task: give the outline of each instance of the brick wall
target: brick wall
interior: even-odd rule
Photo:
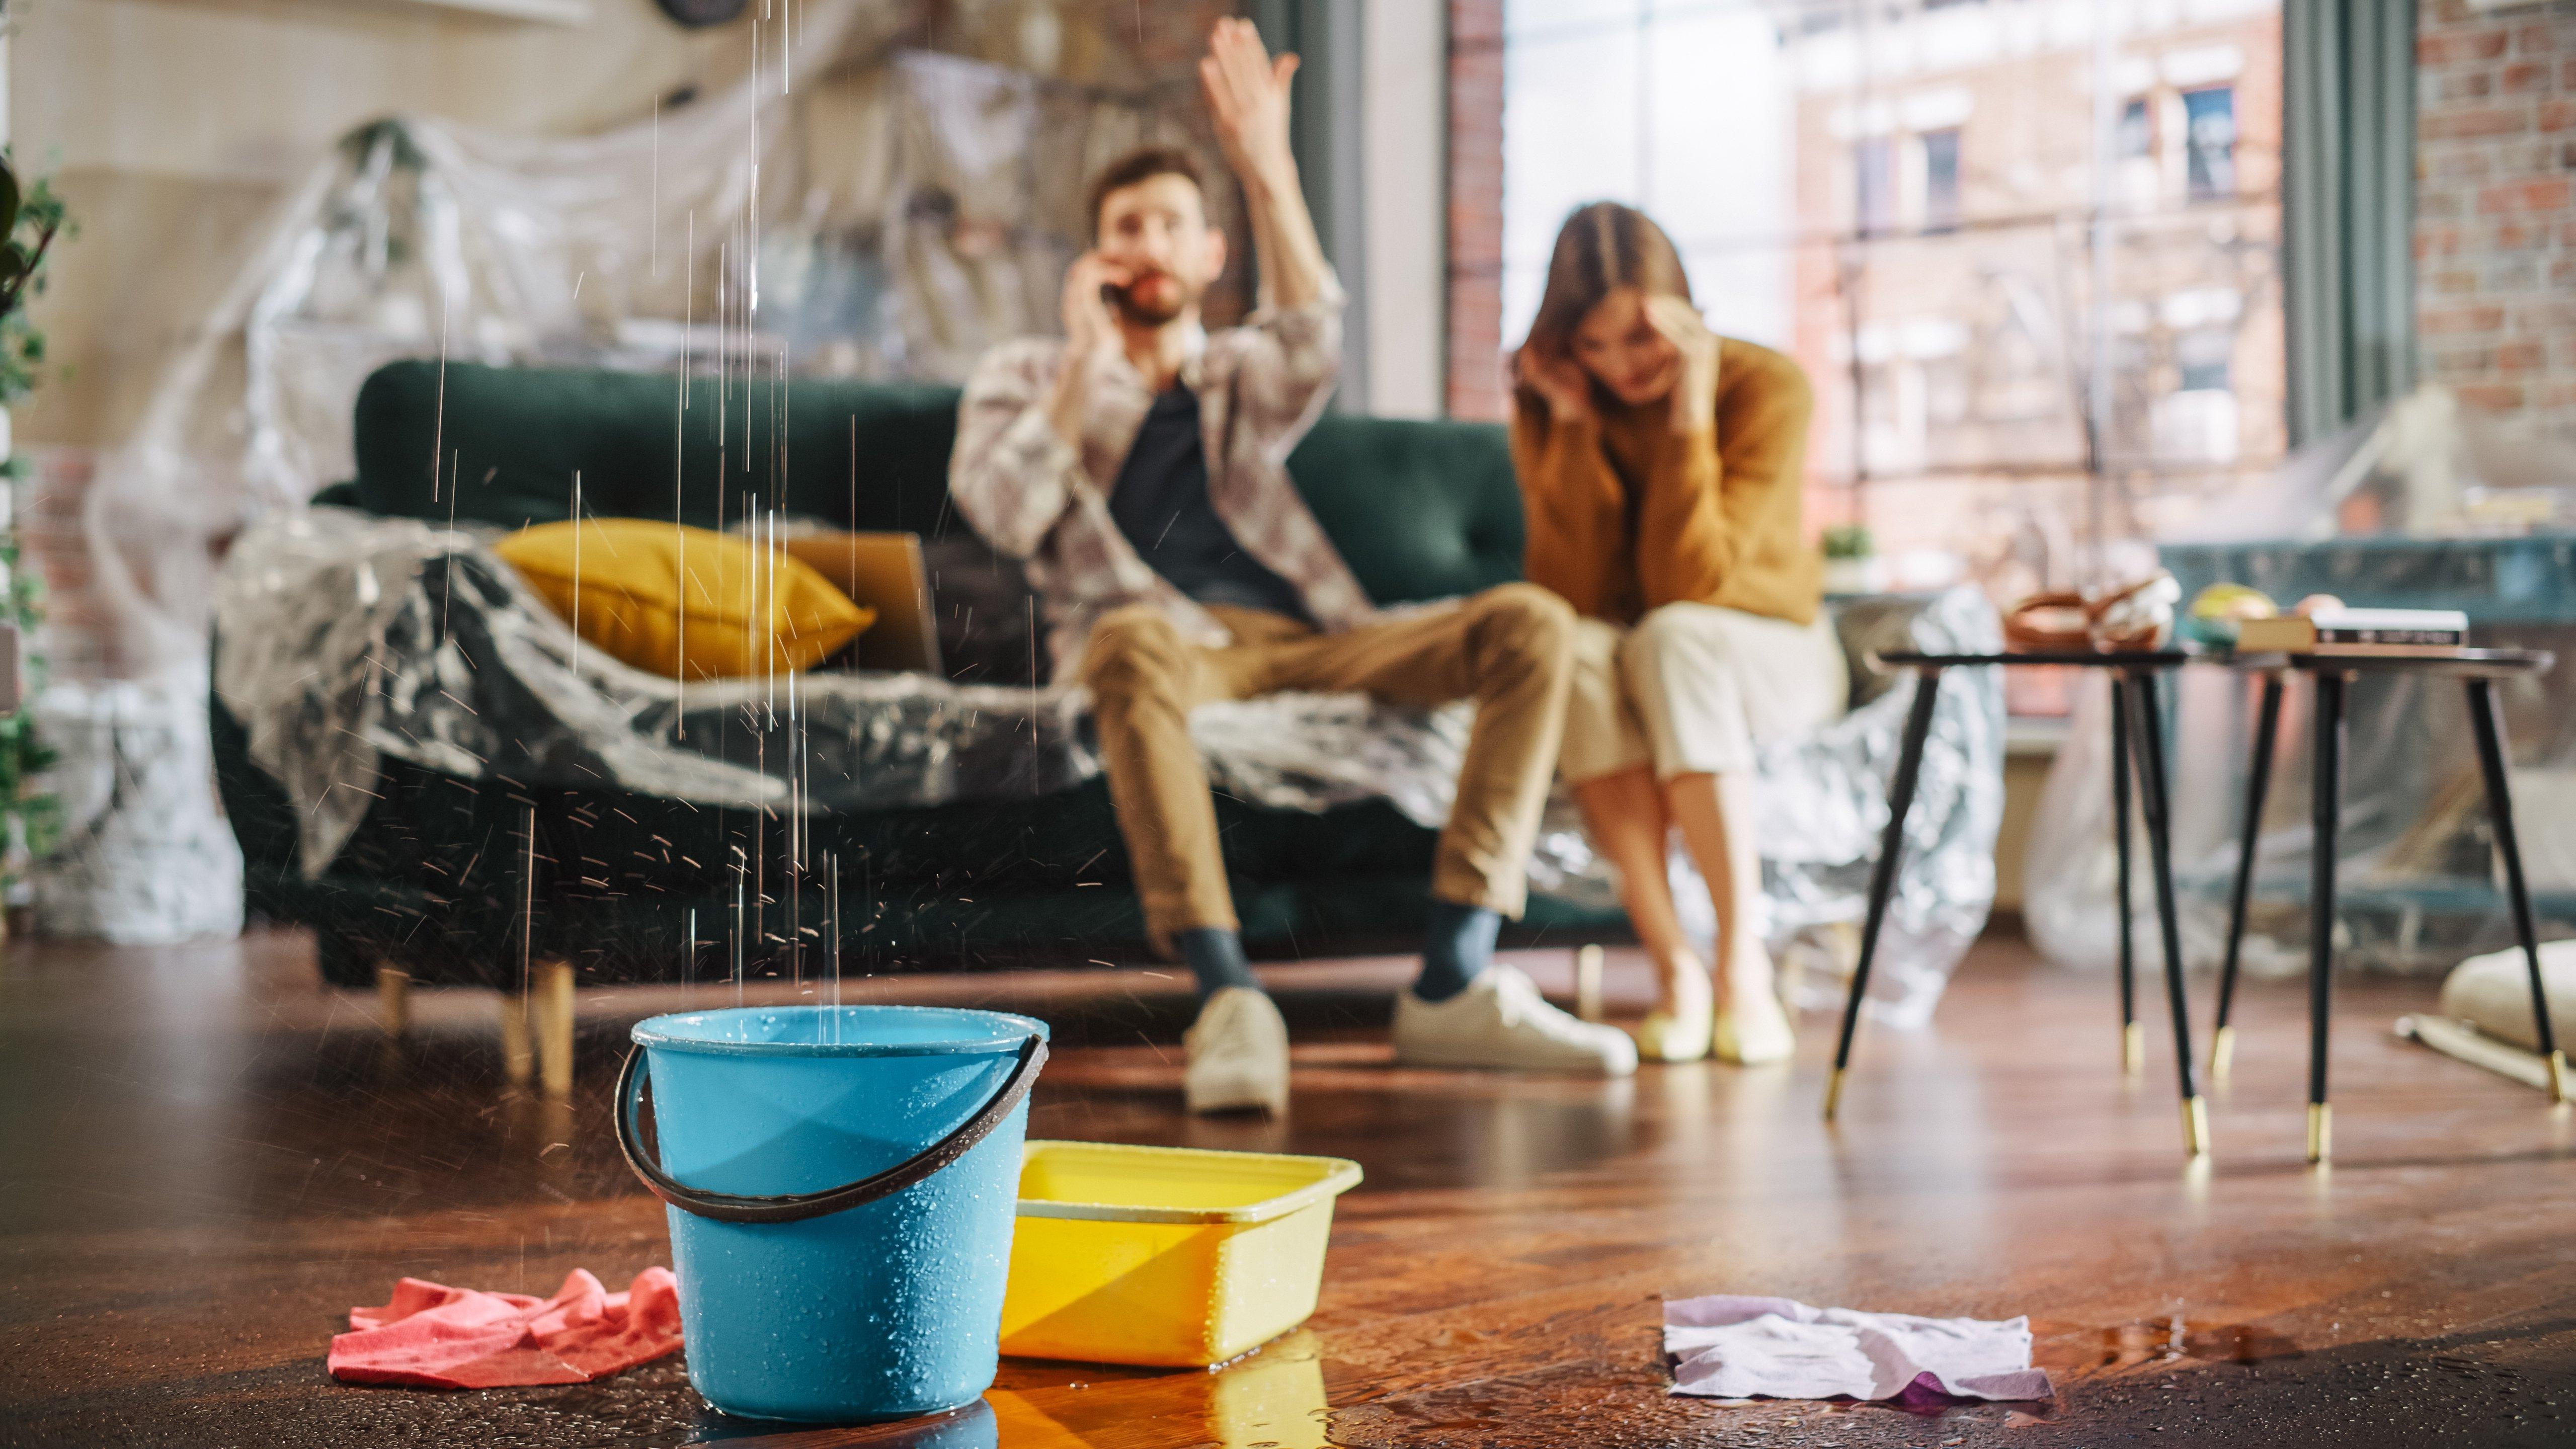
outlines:
[[[118,674],[108,616],[94,586],[93,566],[83,533],[82,512],[96,464],[93,450],[73,447],[31,447],[25,450],[31,465],[30,475],[16,483],[13,507],[21,545],[21,567],[35,570],[46,586],[46,619],[29,642],[30,652],[44,656],[53,680],[92,682]]]
[[[2418,216],[2417,225],[2419,351],[2424,379],[2450,384],[2475,407],[2535,416],[2562,432],[2576,433],[2576,194],[2576,0],[2480,9],[2465,0],[2424,0],[2419,12]]]
[[[1503,207],[1503,0],[1450,0],[1447,407],[1453,417],[1500,420],[1505,414],[1500,332]]]

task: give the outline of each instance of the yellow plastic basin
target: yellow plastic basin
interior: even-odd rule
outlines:
[[[1203,1366],[1231,1359],[1303,1323],[1317,1301],[1335,1197],[1361,1181],[1360,1166],[1345,1159],[1054,1141],[1030,1141],[1026,1148],[999,1345],[1005,1355],[1161,1366]]]

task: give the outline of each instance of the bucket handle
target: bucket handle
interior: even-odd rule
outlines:
[[[640,1138],[640,1104],[649,1075],[642,1046],[631,1048],[620,1074],[616,1096],[616,1132],[622,1155],[639,1179],[663,1202],[699,1217],[730,1223],[781,1224],[837,1213],[873,1202],[924,1180],[954,1163],[988,1136],[1025,1099],[1048,1054],[1044,1040],[1033,1032],[1018,1050],[1015,1066],[997,1094],[958,1128],[909,1159],[860,1180],[816,1192],[775,1195],[735,1195],[694,1188],[678,1181],[648,1157]]]

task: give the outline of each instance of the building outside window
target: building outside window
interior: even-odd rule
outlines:
[[[2286,443],[2279,240],[2279,0],[2104,0],[2053,9],[2034,0],[1499,0],[1502,160],[1499,290],[1499,354],[1526,332],[1557,226],[1576,204],[1604,198],[1640,205],[1672,234],[1713,327],[1793,354],[1817,394],[1808,452],[1809,527],[1865,522],[1902,582],[1932,583],[1954,569],[1999,599],[2136,566],[2139,540],[2212,505],[2276,465]],[[1453,193],[1453,247],[1483,201]]]

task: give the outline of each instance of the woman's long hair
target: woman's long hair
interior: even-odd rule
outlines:
[[[1640,210],[1605,200],[1580,207],[1565,222],[1554,245],[1543,294],[1525,344],[1545,356],[1567,358],[1573,332],[1610,292],[1622,287],[1635,287],[1647,293],[1691,298],[1690,286],[1677,252],[1666,233]]]

